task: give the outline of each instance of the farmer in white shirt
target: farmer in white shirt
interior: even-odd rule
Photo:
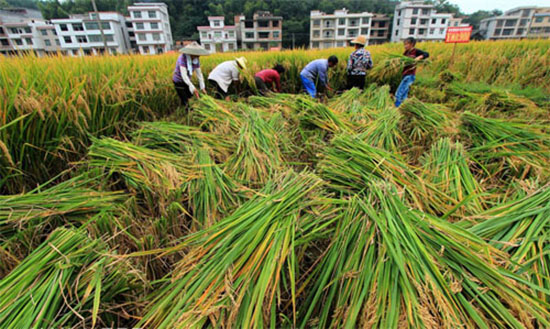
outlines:
[[[209,82],[215,85],[217,90],[217,96],[222,99],[229,100],[229,88],[232,83],[234,84],[236,89],[238,90],[240,83],[240,70],[246,69],[246,60],[244,57],[240,57],[233,60],[227,61],[220,64],[214,68],[211,72],[208,77]]]
[[[173,75],[173,82],[177,93],[181,101],[181,105],[187,109],[189,99],[194,95],[199,98],[199,92],[190,80],[194,72],[195,73],[199,83],[199,87],[202,92],[206,94],[204,79],[200,66],[199,56],[204,56],[210,53],[198,44],[198,43],[194,42],[180,50],[181,54],[178,59],[176,65]]]

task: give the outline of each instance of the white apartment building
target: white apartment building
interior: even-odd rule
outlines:
[[[453,18],[453,14],[441,13],[437,13],[434,5],[424,3],[424,1],[405,1],[396,6],[394,14],[393,27],[391,37],[391,42],[399,42],[409,37],[413,37],[419,41],[444,41],[447,29]]]
[[[66,19],[56,19],[52,20],[60,42],[61,49],[69,55],[76,56],[99,54],[105,51],[105,43],[110,54],[128,53],[129,47],[129,38],[125,23],[125,18],[120,13],[114,12],[103,12],[97,13],[92,12],[82,15],[73,15]],[[103,36],[100,28],[100,24],[103,31]]]
[[[368,12],[356,13],[351,13],[345,8],[340,10],[336,10],[333,14],[327,14],[318,10],[314,10],[310,12],[310,48],[324,49],[336,47],[345,47],[349,46],[349,42],[356,37],[363,34],[367,39],[367,45],[370,37],[371,21],[374,15]]]
[[[491,17],[483,20],[480,23],[480,31],[483,36],[484,34],[485,39],[497,40],[502,39],[514,39],[527,37],[532,20],[538,8],[533,6],[526,7],[518,7],[505,12],[500,16]]]
[[[233,51],[237,50],[237,28],[233,25],[229,26],[225,25],[223,16],[208,16],[209,26],[198,26],[197,28],[200,34],[200,42],[206,49],[212,53]]]
[[[235,24],[237,28],[237,38],[243,49],[261,49],[265,50],[276,49],[280,50],[282,47],[282,24],[283,18],[280,16],[275,16],[266,11],[260,11],[253,14],[253,19],[248,19],[243,15],[235,16]]]
[[[53,31],[53,25],[43,20],[39,11],[27,9],[17,9],[12,9],[0,10],[0,54],[15,54],[25,52],[34,52],[37,56],[41,56],[59,51],[59,46],[56,41],[57,38]]]
[[[173,38],[170,25],[167,5],[163,3],[136,3],[128,7],[129,14],[128,21],[132,24],[127,24],[131,46],[138,52],[145,55],[152,54],[159,54],[167,52],[173,49]]]

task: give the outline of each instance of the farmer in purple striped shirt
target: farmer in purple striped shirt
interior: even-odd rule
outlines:
[[[193,43],[185,47],[180,50],[181,55],[179,57],[177,61],[173,76],[173,82],[177,93],[181,101],[181,105],[187,109],[189,99],[194,95],[198,98],[200,97],[197,89],[193,84],[191,80],[193,73],[195,73],[199,83],[199,89],[206,95],[204,79],[200,66],[199,56],[209,55],[209,52],[197,43],[193,41]]]

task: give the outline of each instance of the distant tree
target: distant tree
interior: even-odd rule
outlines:
[[[475,12],[467,17],[464,21],[464,22],[469,24],[472,25],[474,30],[480,29],[479,28],[481,20],[491,17],[496,16],[502,15],[502,11],[498,10],[489,11],[481,10]]]

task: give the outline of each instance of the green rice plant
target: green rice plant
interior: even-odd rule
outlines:
[[[436,215],[443,215],[448,211],[459,206],[461,211],[454,214],[457,216],[480,213],[484,208],[484,191],[481,185],[470,170],[467,155],[462,144],[458,142],[454,143],[448,138],[442,138],[432,145],[431,151],[420,159],[423,168],[422,179],[432,185],[439,192],[449,196],[452,201],[449,205],[450,209],[433,209]]]
[[[216,100],[209,96],[204,95],[197,101],[193,103],[190,115],[192,122],[197,125],[200,129],[208,131],[227,138],[236,135],[242,126],[241,116],[233,111],[234,109],[228,102]]]
[[[379,111],[382,111],[389,108],[394,106],[394,102],[390,95],[390,85],[381,85],[371,84],[367,90],[365,90],[367,100],[366,105]]]
[[[417,62],[412,58],[399,54],[386,54],[383,60],[377,62],[369,72],[368,76],[370,81],[372,81],[380,85],[389,85],[392,90],[396,90],[402,78],[403,69],[407,66],[413,65],[417,65]]]
[[[196,127],[183,125],[172,122],[165,122],[159,121],[157,122],[144,122],[140,123],[138,129],[131,133],[136,144],[145,147],[155,149],[163,149],[180,154],[184,154],[189,151],[189,148],[196,144],[208,147],[219,161],[225,161],[235,146],[231,141],[213,133],[205,132]]]
[[[3,328],[33,328],[79,326],[88,327],[103,326],[117,321],[116,309],[125,302],[125,295],[135,283],[126,261],[107,255],[105,244],[100,240],[91,240],[81,230],[58,228],[46,240],[5,277],[0,282],[0,322]]]
[[[466,112],[461,115],[460,131],[470,142],[472,146],[470,152],[474,159],[484,165],[491,176],[498,175],[509,168],[523,175],[532,167],[544,172],[547,171],[547,163],[550,156],[550,135],[544,133],[534,125],[528,125],[504,120],[484,118],[470,112]]]
[[[306,289],[309,293],[302,311],[301,329],[315,324],[321,327],[355,328],[362,325],[371,328],[419,328],[426,327],[449,328],[467,327],[486,328],[523,328],[537,323],[542,326],[547,326],[550,318],[547,304],[533,293],[534,284],[527,283],[524,277],[506,269],[506,265],[510,263],[504,254],[475,235],[447,221],[413,210],[401,200],[396,190],[387,184],[373,183],[367,188],[371,197],[364,200],[357,197],[351,200],[337,229],[333,240],[310,281],[313,285]]]
[[[297,296],[294,288],[297,277],[296,269],[299,261],[296,256],[296,249],[301,241],[308,241],[308,234],[318,234],[315,228],[323,225],[316,216],[306,216],[303,212],[307,209],[309,201],[317,198],[321,181],[311,173],[296,174],[289,172],[267,184],[260,193],[245,203],[232,214],[209,228],[186,237],[182,244],[174,249],[187,249],[186,255],[177,265],[170,278],[153,296],[147,297],[150,302],[143,317],[138,326],[161,328],[192,328],[215,327],[255,328],[274,327],[277,323],[277,305],[281,305],[283,296],[288,294],[288,302],[292,305],[290,317],[296,321]]]

